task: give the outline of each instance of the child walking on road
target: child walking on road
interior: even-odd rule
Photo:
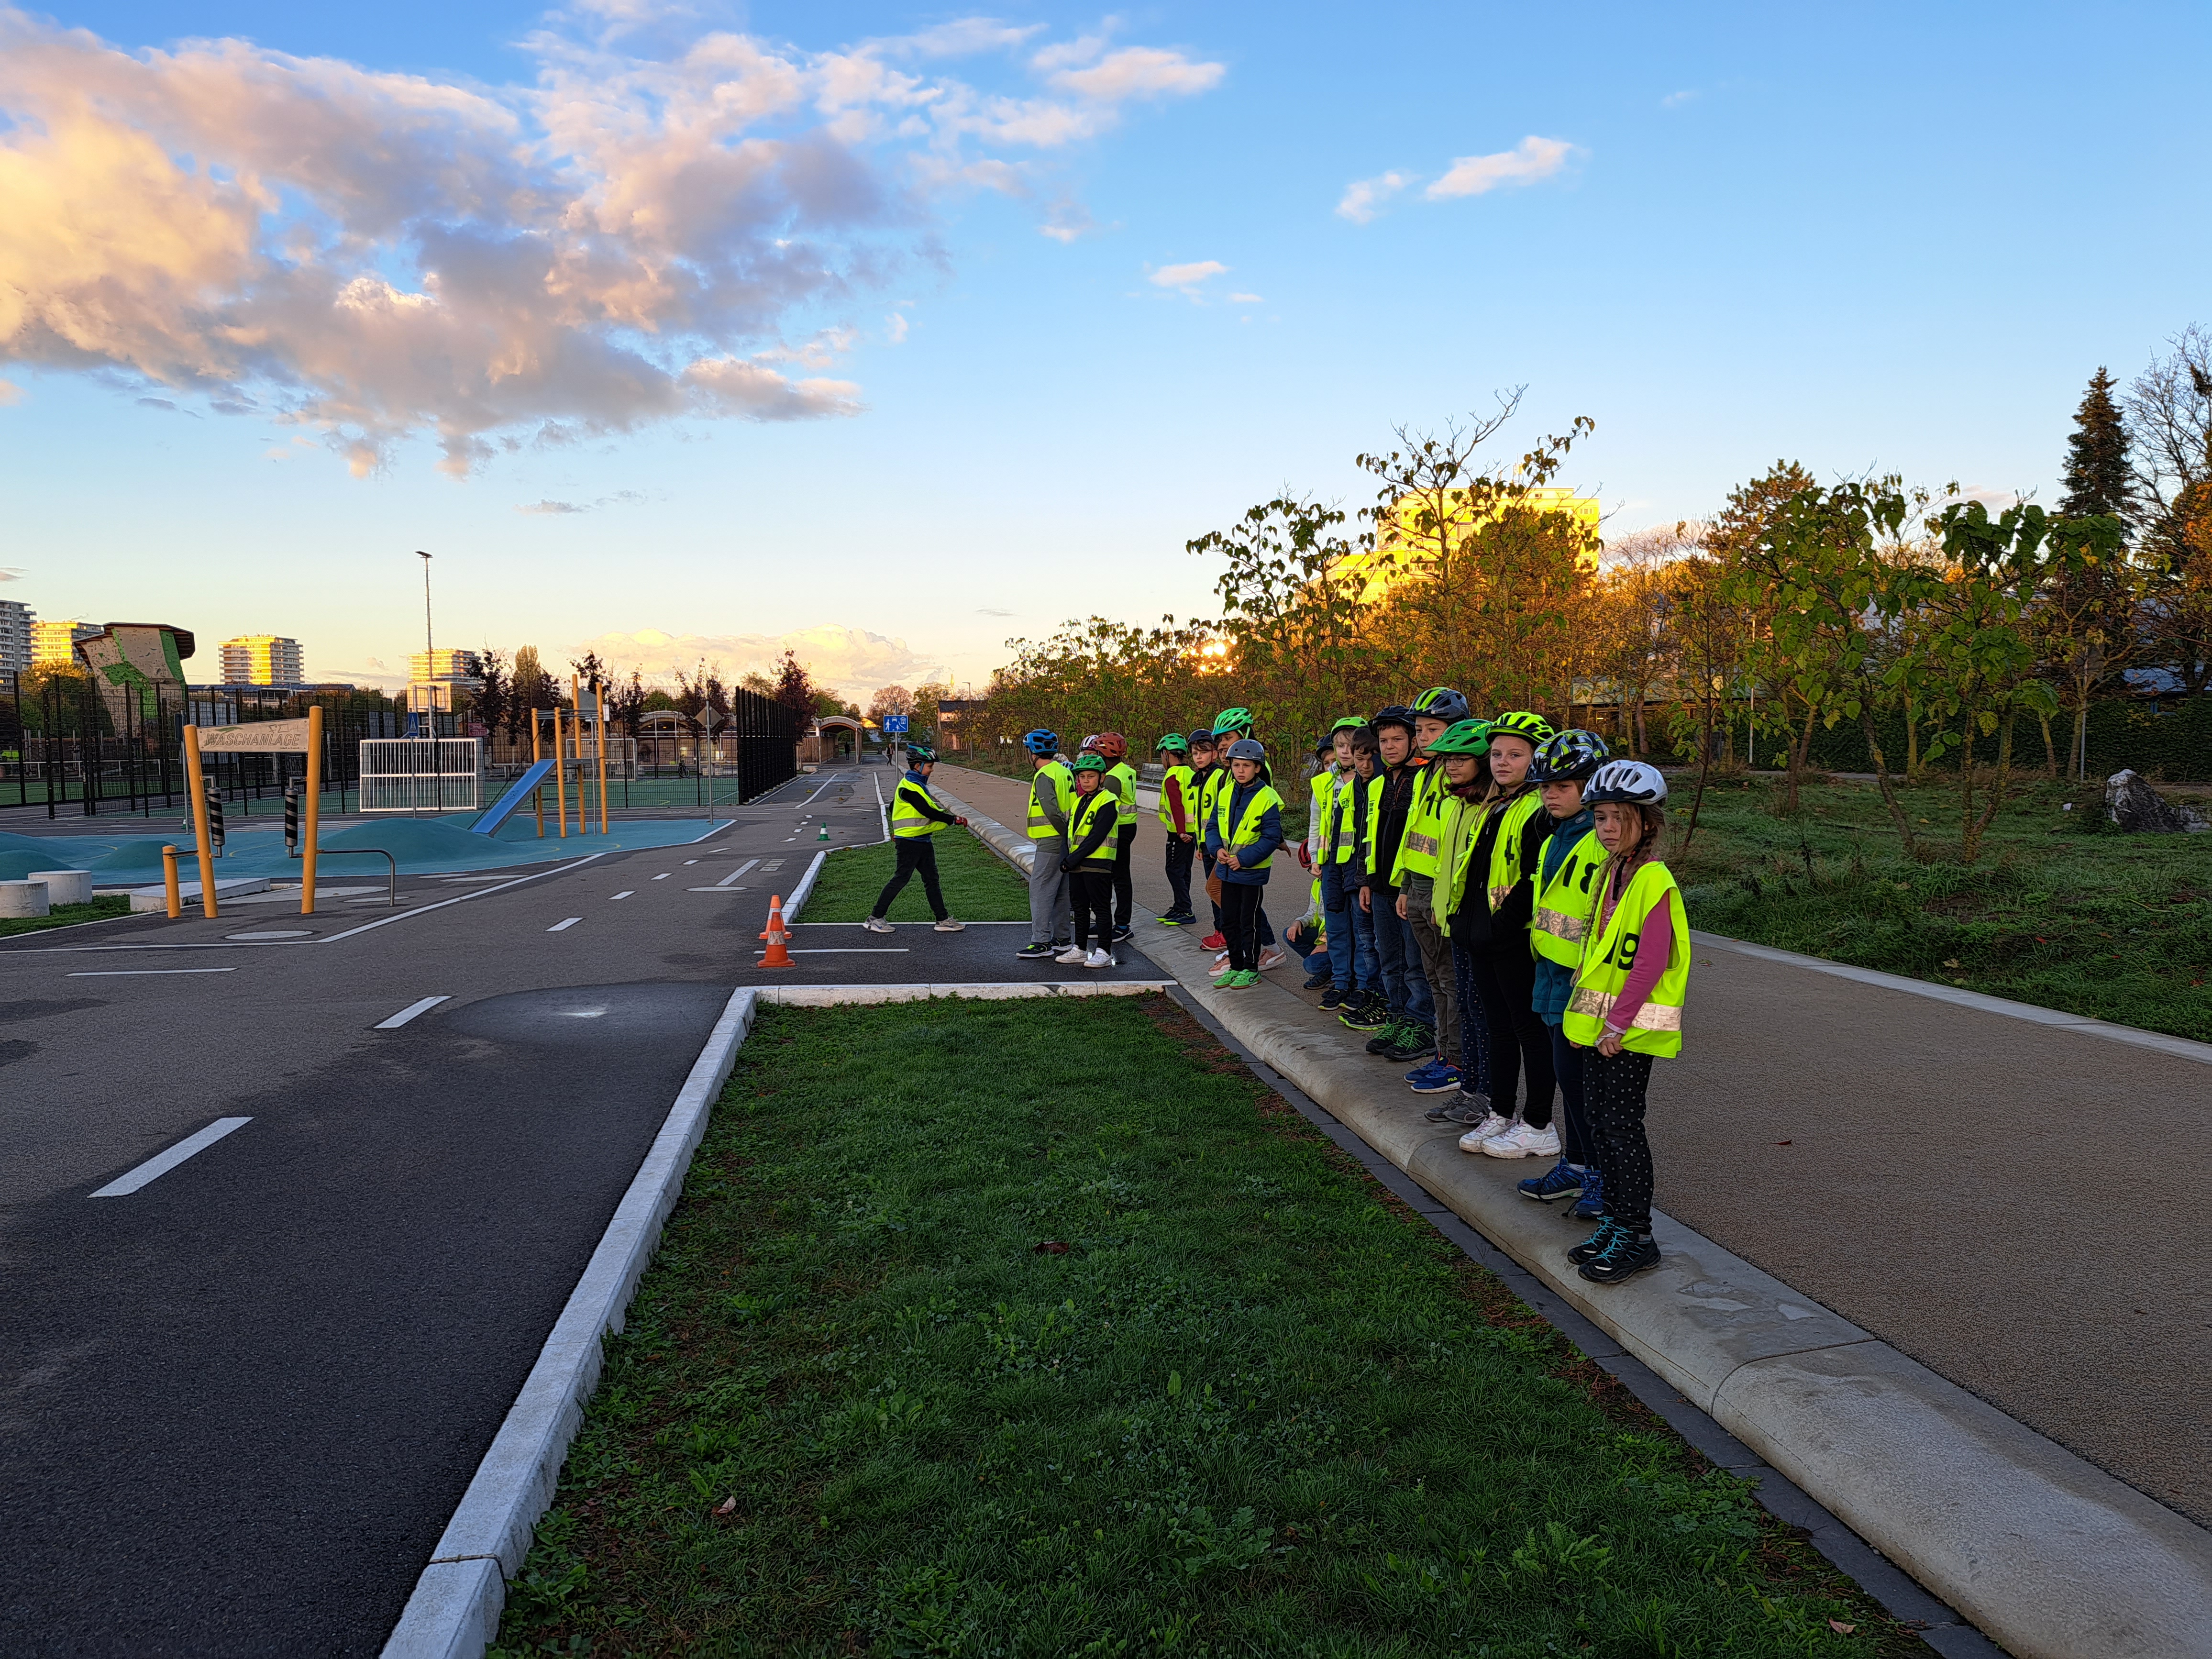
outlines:
[[[1567,1039],[1583,1049],[1583,1105],[1595,1160],[1604,1173],[1604,1217],[1591,1237],[1565,1253],[1586,1280],[1615,1283],[1657,1263],[1661,1255],[1650,1233],[1654,1172],[1644,1120],[1652,1060],[1679,1054],[1692,951],[1676,879],[1657,854],[1667,786],[1656,768],[1636,761],[1612,761],[1597,769],[1583,793],[1607,857],[1597,880],[1598,899],[1563,1020]]]
[[[1215,809],[1206,825],[1206,843],[1219,878],[1229,960],[1226,970],[1212,982],[1217,988],[1249,988],[1260,984],[1260,919],[1271,857],[1284,843],[1280,798],[1268,779],[1264,746],[1249,736],[1231,743],[1227,749],[1231,781],[1215,791]]]
[[[885,934],[896,930],[886,919],[891,904],[914,875],[919,872],[938,932],[962,932],[965,925],[951,917],[942,895],[932,837],[946,826],[965,826],[968,821],[941,808],[930,792],[927,782],[937,760],[934,750],[924,744],[912,744],[907,749],[908,769],[896,787],[889,818],[896,859],[894,873],[883,888],[864,928]]]
[[[1074,944],[1054,959],[1060,964],[1099,969],[1112,965],[1111,947],[1115,937],[1114,905],[1119,796],[1107,783],[1109,763],[1099,753],[1079,753],[1073,765],[1074,793],[1068,817],[1068,847],[1060,863],[1070,879],[1073,912]]]

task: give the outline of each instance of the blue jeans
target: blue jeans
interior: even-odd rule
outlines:
[[[1395,915],[1396,890],[1384,885],[1372,889],[1376,947],[1383,994],[1395,1017],[1433,1030],[1436,1012],[1431,991],[1422,970],[1419,952],[1409,923]]]
[[[1330,974],[1338,992],[1375,991],[1379,986],[1372,918],[1358,908],[1358,889],[1352,865],[1331,861],[1322,867],[1322,899],[1327,933]]]

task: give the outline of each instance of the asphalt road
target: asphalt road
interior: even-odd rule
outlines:
[[[1067,976],[1073,971],[1015,962],[1019,929],[979,927],[963,935],[800,927],[794,969],[756,968],[770,893],[788,894],[817,850],[879,838],[876,769],[801,778],[694,845],[595,856],[487,878],[402,878],[403,908],[325,884],[313,919],[283,902],[228,906],[216,921],[143,918],[0,941],[0,1268],[8,1287],[0,1352],[0,1653],[18,1654],[375,1654],[734,985]],[[126,1195],[91,1194],[224,1118],[250,1120]],[[394,1030],[377,1026],[427,998],[445,998]]]

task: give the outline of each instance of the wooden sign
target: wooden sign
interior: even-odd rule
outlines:
[[[309,739],[309,720],[304,718],[198,727],[198,741],[200,752],[312,752]]]

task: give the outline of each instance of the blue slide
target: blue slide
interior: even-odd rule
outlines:
[[[556,763],[555,760],[544,759],[534,763],[495,804],[483,813],[470,828],[470,833],[489,836],[493,834],[548,776]]]

